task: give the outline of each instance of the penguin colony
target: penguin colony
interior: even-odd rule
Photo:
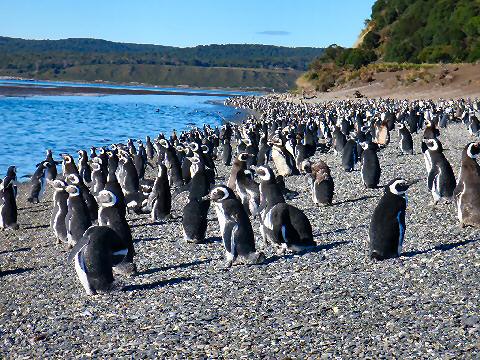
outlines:
[[[264,253],[258,250],[252,224],[253,218],[258,218],[264,246],[274,246],[279,254],[304,251],[316,246],[310,221],[302,210],[286,202],[296,195],[285,187],[284,176],[303,175],[313,203],[318,206],[333,206],[335,186],[329,167],[323,160],[312,161],[312,156],[331,151],[339,156],[337,165],[352,176],[360,176],[366,188],[378,188],[381,182],[381,166],[382,150],[387,146],[398,146],[399,157],[413,154],[416,147],[410,134],[423,131],[423,140],[419,146],[424,156],[427,181],[426,188],[432,195],[432,204],[454,201],[460,226],[480,226],[480,168],[476,160],[480,150],[478,117],[479,102],[461,101],[462,112],[453,112],[455,103],[451,101],[422,101],[364,100],[317,104],[295,104],[278,101],[273,97],[237,97],[226,100],[227,105],[252,109],[262,114],[259,118],[250,117],[240,124],[227,124],[213,128],[207,125],[167,136],[161,132],[153,141],[148,136],[145,141],[128,139],[126,143],[90,149],[90,155],[84,150],[79,150],[77,162],[70,154],[60,154],[62,161],[56,161],[49,149],[31,177],[29,202],[39,203],[47,185],[53,188],[53,206],[50,224],[55,241],[71,248],[68,261],[73,263],[76,274],[86,293],[93,294],[114,289],[114,275],[132,276],[137,272],[132,234],[126,219],[127,214],[149,214],[151,221],[159,226],[172,217],[172,203],[182,192],[188,192],[188,201],[182,211],[183,239],[192,243],[204,243],[210,206],[215,211],[228,267],[238,263],[260,264],[266,260]],[[384,193],[372,214],[368,241],[370,259],[381,260],[401,256],[406,226],[407,189],[419,179],[384,179]],[[440,130],[453,121],[463,123],[466,129],[464,146],[458,179],[443,152]],[[11,165],[0,185],[0,228],[17,230],[16,185],[16,169]],[[226,185],[217,182],[215,161],[231,167]],[[399,144],[390,144],[390,133],[398,130]],[[155,169],[156,177],[152,179],[145,178],[148,165]],[[62,167],[61,175],[56,173],[59,163]]]

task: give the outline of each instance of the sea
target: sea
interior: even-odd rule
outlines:
[[[0,96],[0,176],[3,178],[9,165],[15,165],[20,179],[24,181],[35,171],[35,165],[44,159],[46,149],[52,149],[55,159],[61,160],[59,153],[69,153],[77,159],[77,150],[84,149],[88,151],[91,146],[107,146],[113,143],[126,142],[128,138],[144,140],[147,135],[154,138],[161,132],[169,135],[173,129],[180,131],[205,124],[220,125],[225,121],[238,121],[246,115],[242,110],[222,105],[224,101],[229,96],[258,94],[246,92],[155,87],[59,82],[12,80],[0,80],[0,86],[40,86],[44,87],[67,86],[109,87],[119,89],[165,90],[172,92],[188,92],[190,95],[112,95],[38,96],[10,97]]]

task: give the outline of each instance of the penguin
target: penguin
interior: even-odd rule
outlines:
[[[164,220],[170,217],[171,215],[172,200],[168,178],[167,170],[166,165],[160,164],[158,168],[158,173],[156,178],[151,192],[147,201],[150,205],[151,209],[151,220],[155,222],[158,221]]]
[[[79,175],[79,173],[76,165],[72,156],[68,154],[61,154],[62,158],[63,158],[62,165],[62,173],[65,179],[69,174],[74,174]]]
[[[260,138],[259,147],[257,158],[257,165],[261,166],[263,165],[267,165],[270,159],[271,155],[271,143],[268,141],[267,134],[264,133]]]
[[[343,148],[342,161],[342,165],[345,171],[349,172],[353,171],[358,160],[358,156],[357,152],[356,143],[354,139],[349,139]]]
[[[249,156],[249,154],[245,153],[240,153],[236,158],[233,163],[232,166],[227,184],[227,185],[230,189],[235,190],[236,188],[236,181],[238,173],[246,170],[247,168],[246,163]]]
[[[128,251],[125,257],[125,263],[120,267],[116,267],[116,272],[132,275],[136,273],[136,266],[133,261],[133,258],[135,254],[131,230],[124,216],[123,217],[116,206],[117,200],[116,196],[111,192],[107,190],[101,190],[96,199],[99,205],[98,222],[100,226],[107,226],[114,230],[121,239],[124,244],[126,244]]]
[[[405,217],[407,202],[406,192],[410,185],[405,179],[397,178],[388,183],[385,187],[384,193],[382,197],[374,210],[371,220],[369,230],[369,253],[371,259],[380,260],[397,257],[401,254],[404,238],[406,226]]]
[[[340,128],[336,127],[335,128],[332,134],[333,142],[333,147],[334,153],[335,155],[343,153],[343,149],[347,141],[347,139],[345,135],[341,132]]]
[[[159,144],[163,147],[165,156],[164,162],[169,172],[169,181],[171,187],[180,187],[184,185],[184,181],[183,181],[181,169],[181,165],[174,148],[166,139],[160,139]]]
[[[254,214],[257,210],[260,203],[260,197],[259,186],[253,179],[253,173],[249,170],[245,170],[237,173],[236,181],[235,186],[235,191],[238,196],[248,215]]]
[[[103,164],[102,166],[103,161],[99,156],[92,161],[92,171],[91,175],[92,187],[92,192],[95,196],[96,195],[102,190],[103,190],[107,181],[106,177],[107,177],[105,173],[103,171]]]
[[[461,227],[467,226],[480,227],[480,195],[479,191],[480,187],[480,167],[476,160],[480,152],[480,143],[471,142],[465,146],[462,155],[461,165],[459,178],[454,192],[457,208],[457,214]]]
[[[108,291],[113,289],[113,284],[114,280],[113,273],[113,268],[119,266],[124,262],[128,252],[128,244],[113,230],[106,226],[90,226],[84,233],[70,253],[67,260],[69,263],[74,260],[76,273],[88,296],[89,295],[95,295],[99,291]]]
[[[50,163],[50,166],[47,168],[46,173],[46,180],[51,181],[55,180],[58,174],[57,169],[57,165],[63,163],[60,161],[55,161],[53,158],[52,150],[48,149],[46,152],[46,157],[44,161]]]
[[[50,182],[53,188],[53,207],[52,214],[50,222],[50,226],[54,233],[58,244],[63,242],[67,242],[67,233],[66,224],[65,220],[67,215],[68,209],[67,203],[69,195],[65,190],[67,185],[64,181],[60,180],[54,180]]]
[[[332,205],[332,202],[334,194],[334,183],[333,179],[331,175],[330,169],[324,161],[320,160],[311,166],[311,173],[307,175],[311,186],[312,196],[313,202],[317,205]]]
[[[254,233],[249,219],[241,203],[235,196],[232,189],[224,185],[221,185],[214,188],[207,197],[215,204],[215,209],[222,239],[226,255],[226,267],[231,267],[239,257],[243,260],[250,264],[259,264],[266,260],[265,255],[261,252],[256,252]]]
[[[118,209],[121,215],[124,217],[126,216],[126,202],[124,194],[121,186],[119,182],[116,174],[116,170],[118,166],[118,158],[114,152],[108,152],[109,159],[108,163],[108,167],[107,182],[105,183],[104,190],[107,190],[111,192],[116,196],[117,200],[115,205]]]
[[[223,139],[222,142],[222,161],[225,166],[229,166],[231,165],[232,155],[232,147],[230,143],[230,139]]]
[[[205,236],[207,228],[207,217],[210,205],[210,201],[211,200],[193,197],[188,200],[182,211],[182,221],[183,235],[186,242],[191,243],[203,243],[205,240]]]
[[[475,115],[471,115],[469,121],[470,121],[468,125],[468,130],[471,136],[480,136],[480,123],[478,119]]]
[[[431,165],[428,173],[428,177],[427,181],[428,187],[432,194],[433,198],[433,205],[437,204],[441,198],[448,200],[452,199],[456,184],[454,173],[450,164],[444,155],[442,146],[439,140],[435,138],[428,138],[423,140],[427,147],[426,154],[427,154]]]
[[[397,125],[398,133],[400,138],[399,145],[400,150],[403,155],[407,154],[412,155],[413,155],[413,141],[412,136],[410,132],[407,128],[404,123],[398,123]]]
[[[28,202],[33,203],[39,203],[45,191],[46,184],[47,170],[51,165],[49,162],[45,161],[45,162],[39,164],[36,170],[32,176],[30,182],[31,189],[30,190],[30,195],[27,199]]]
[[[139,193],[140,187],[139,181],[138,174],[131,158],[127,153],[122,153],[120,157],[119,166],[119,175],[118,179],[123,191],[125,197],[125,201],[129,209],[134,209],[141,205],[139,197]]]
[[[7,229],[18,230],[19,226],[17,222],[18,212],[17,207],[14,187],[15,177],[5,177],[0,183],[0,229]]]
[[[84,150],[79,150],[78,153],[79,156],[78,161],[78,170],[80,175],[85,183],[88,184],[92,181],[90,164],[89,166],[88,161],[88,155],[86,151]]]
[[[301,251],[316,245],[313,239],[312,228],[308,219],[302,211],[291,205],[286,204],[281,190],[277,183],[274,175],[272,169],[266,166],[261,166],[256,168],[256,173],[260,180],[260,197],[261,201],[257,211],[260,215],[261,225],[260,229],[265,243],[273,243],[279,247],[282,254],[288,249],[294,251]]]
[[[292,175],[298,175],[299,173],[296,167],[295,162],[293,156],[286,148],[283,142],[279,137],[273,142],[272,151],[272,159],[279,175],[286,177]]]
[[[64,189],[69,195],[67,202],[67,214],[65,219],[67,234],[67,240],[69,247],[73,247],[82,237],[85,232],[92,224],[88,211],[88,209],[82,197],[79,187],[73,185],[69,185]]]
[[[81,196],[87,208],[89,216],[92,222],[96,221],[98,217],[98,205],[93,194],[91,193],[78,174],[71,174],[65,179],[68,185],[73,185],[79,188]]]
[[[423,139],[436,139],[440,134],[439,130],[435,128],[435,123],[429,120],[425,120],[425,123],[426,127],[423,134]]]
[[[362,180],[366,188],[376,188],[379,183],[381,174],[381,170],[379,160],[377,154],[378,149],[378,145],[374,143],[370,142],[361,143],[363,150],[361,161],[361,174]]]
[[[147,157],[149,160],[153,160],[155,156],[155,150],[153,144],[152,144],[150,136],[146,136],[145,150],[146,150]]]

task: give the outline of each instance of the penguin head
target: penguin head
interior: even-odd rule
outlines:
[[[396,178],[388,183],[385,188],[385,192],[387,192],[391,193],[395,195],[401,196],[403,197],[410,185],[406,180],[400,178]]]
[[[78,175],[74,174],[69,174],[66,179],[66,182],[70,185],[75,185],[75,186],[79,184],[80,183],[80,179]]]
[[[400,122],[398,123],[395,124],[395,125],[398,130],[400,130],[404,128],[405,127],[404,123]]]
[[[162,163],[158,165],[158,172],[157,177],[159,178],[168,176],[167,175],[167,170],[166,166]]]
[[[80,190],[77,186],[73,185],[69,185],[65,187],[65,191],[70,195],[68,196],[79,196],[80,194]]]
[[[188,144],[188,147],[194,152],[198,152],[200,147],[199,148],[199,144],[195,142],[192,142]]]
[[[466,146],[466,150],[468,157],[473,158],[471,159],[476,159],[480,152],[480,142],[475,143],[473,142],[471,143],[470,143]]]
[[[61,154],[61,155],[63,159],[64,163],[68,164],[73,163],[73,157],[71,155],[67,154]]]
[[[265,182],[275,180],[275,177],[273,171],[270,167],[266,166],[258,166],[255,171],[256,175],[260,178],[260,180]]]
[[[204,144],[202,144],[201,147],[202,151],[204,154],[208,154],[209,150],[209,149],[208,145]]]
[[[215,187],[210,193],[209,198],[214,202],[221,202],[225,200],[235,198],[235,196],[232,190],[228,187],[224,185],[222,185]]]
[[[98,194],[96,198],[97,202],[103,207],[110,207],[114,206],[117,202],[117,198],[115,194],[113,192],[106,190],[101,190]]]
[[[58,192],[59,191],[64,191],[67,185],[64,181],[56,179],[49,183],[53,186],[54,191]]]
[[[423,141],[426,145],[429,150],[433,151],[437,151],[442,152],[443,148],[442,145],[438,139],[423,139]]]
[[[243,152],[245,153],[240,153],[237,158],[240,162],[246,162],[250,156],[250,154]]]
[[[169,142],[165,139],[163,138],[159,140],[158,143],[163,147],[166,149],[168,149],[170,146]]]

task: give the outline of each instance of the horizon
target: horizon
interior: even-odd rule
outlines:
[[[295,14],[292,15],[292,4],[285,0],[258,3],[253,0],[245,0],[240,7],[231,3],[218,3],[211,0],[201,4],[191,0],[178,3],[167,3],[148,0],[137,6],[132,6],[131,2],[124,0],[113,2],[96,2],[88,0],[74,6],[59,0],[50,0],[39,2],[27,0],[20,2],[12,2],[0,3],[0,35],[7,37],[34,40],[61,40],[71,38],[95,39],[123,43],[168,46],[184,48],[211,45],[248,44],[269,45],[294,48],[303,47],[325,48],[333,43],[347,48],[352,46],[363,28],[365,19],[369,18],[374,0],[346,0],[334,3],[325,1],[304,0],[295,4]]]

